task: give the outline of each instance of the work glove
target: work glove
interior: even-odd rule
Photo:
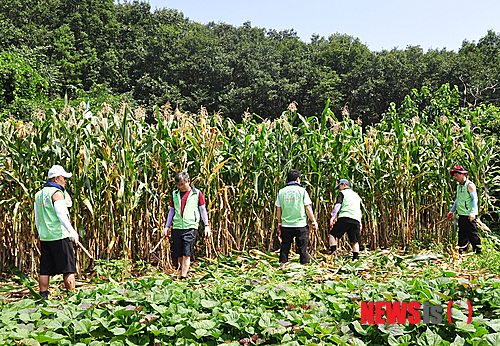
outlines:
[[[207,237],[208,238],[211,234],[211,230],[209,225],[205,226],[205,231],[204,229],[205,237]]]
[[[334,217],[332,215],[332,218],[330,220],[330,227],[334,227],[332,226],[334,225],[336,221]]]
[[[471,211],[469,215],[469,219],[470,221],[474,221],[476,217],[476,212]]]
[[[282,224],[280,223],[278,223],[278,230],[281,234],[282,227]]]
[[[78,243],[79,241],[79,236],[77,232],[74,229],[70,231],[69,238],[72,242]]]
[[[170,228],[165,228],[163,234],[164,237],[166,238],[170,236],[171,232]]]
[[[450,211],[447,216],[448,221],[449,220],[454,218],[454,213]]]
[[[312,228],[315,230],[319,229],[318,228],[318,224],[316,220],[312,223]]]

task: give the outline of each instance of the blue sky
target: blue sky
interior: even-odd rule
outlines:
[[[404,49],[409,45],[420,46],[426,51],[430,49],[445,49],[457,51],[461,46],[463,40],[476,41],[485,36],[490,29],[500,33],[500,0],[453,0],[342,0],[327,1],[311,0],[307,1],[289,0],[253,0],[247,1],[223,0],[142,0],[150,3],[153,10],[157,8],[175,8],[192,21],[205,24],[212,21],[217,23],[222,22],[236,26],[240,26],[248,20],[253,27],[279,30],[294,29],[303,41],[308,42],[313,34],[326,37],[337,32],[357,37],[373,51],[395,48]]]

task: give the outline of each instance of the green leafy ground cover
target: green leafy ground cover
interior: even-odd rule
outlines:
[[[332,262],[328,256],[317,254],[310,266],[301,266],[294,261],[284,272],[278,269],[277,255],[253,251],[246,253],[233,252],[233,256],[219,256],[219,260],[197,260],[187,281],[178,281],[175,276],[150,268],[148,276],[125,278],[113,269],[117,266],[98,266],[99,275],[90,281],[80,282],[76,292],[68,295],[52,288],[51,299],[43,301],[30,295],[18,296],[27,289],[8,282],[0,285],[0,344],[36,345],[43,344],[80,345],[306,345],[500,345],[500,280],[496,268],[483,265],[499,262],[496,248],[486,240],[483,255],[462,255],[446,250],[408,254],[395,250],[363,252],[360,261],[351,262],[347,255]],[[362,325],[360,315],[360,301],[414,301],[443,305],[443,322],[439,324]],[[453,323],[449,324],[445,313],[449,299],[453,301],[452,313]],[[473,306],[472,324],[467,324],[467,299]],[[25,285],[30,285],[31,280],[24,280]]]

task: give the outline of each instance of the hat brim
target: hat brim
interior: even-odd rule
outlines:
[[[340,185],[343,183],[339,183],[335,188],[335,190],[338,190]]]
[[[70,178],[72,177],[72,173],[64,172],[66,173],[57,173],[54,175],[48,175],[48,178],[51,179],[55,178],[59,176],[62,176],[66,178]]]
[[[455,173],[466,174],[469,172],[465,170],[453,170],[449,172],[451,173],[449,174],[453,175]]]

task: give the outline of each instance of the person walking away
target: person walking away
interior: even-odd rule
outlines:
[[[298,170],[291,170],[287,175],[287,183],[285,187],[279,190],[275,204],[277,208],[277,213],[278,227],[281,239],[280,256],[280,268],[284,269],[288,261],[288,257],[292,242],[296,239],[297,252],[300,254],[300,264],[306,264],[310,263],[310,258],[308,252],[308,235],[307,216],[311,220],[313,229],[317,229],[318,225],[312,209],[312,202],[309,195],[304,187],[300,184],[301,178],[301,172]]]
[[[175,177],[175,181],[177,185],[178,189],[173,192],[170,204],[170,209],[165,227],[164,234],[165,237],[172,235],[172,247],[173,257],[178,259],[180,266],[181,274],[180,279],[185,280],[189,271],[191,255],[193,250],[199,225],[201,218],[205,226],[205,237],[209,237],[211,233],[206,205],[202,192],[196,189],[190,185],[190,180],[188,172],[180,172]]]
[[[42,298],[48,299],[49,291],[50,276],[58,274],[63,274],[63,278],[66,289],[71,292],[75,287],[75,278],[76,266],[74,254],[73,243],[78,244],[79,240],[78,234],[72,226],[69,219],[69,214],[67,203],[70,199],[69,195],[65,188],[67,180],[72,176],[72,173],[67,173],[61,165],[53,165],[48,172],[48,180],[40,191],[36,193],[34,207],[35,222],[40,240],[40,248],[41,254],[39,276],[39,290]]]
[[[461,166],[454,166],[450,173],[458,183],[456,197],[455,201],[447,217],[449,219],[453,219],[456,211],[458,218],[458,226],[459,230],[458,235],[458,240],[459,252],[462,253],[470,242],[476,254],[481,254],[481,242],[477,228],[476,219],[478,212],[478,198],[475,184],[469,180],[467,176],[468,172]]]
[[[337,240],[347,233],[352,249],[352,259],[356,261],[359,257],[359,246],[360,232],[362,228],[362,201],[358,194],[351,189],[348,179],[341,179],[335,188],[335,189],[340,191],[337,197],[330,222],[331,229],[329,233],[329,241],[331,253],[335,254],[336,259],[337,244]]]

